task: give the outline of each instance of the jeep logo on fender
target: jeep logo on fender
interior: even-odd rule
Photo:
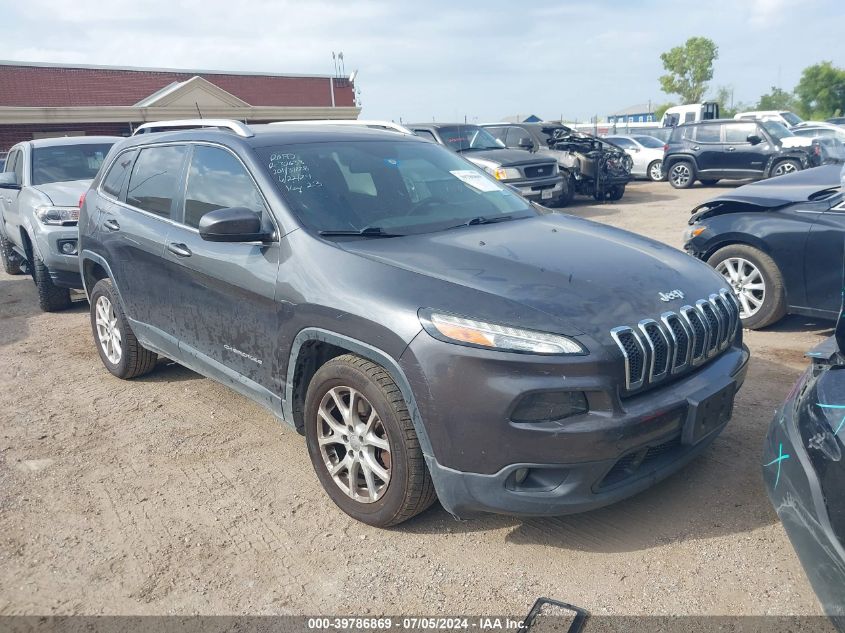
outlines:
[[[668,292],[659,292],[659,298],[664,302],[668,302],[675,299],[683,299],[685,295],[680,289],[675,289]]]

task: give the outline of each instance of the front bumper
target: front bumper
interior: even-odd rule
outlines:
[[[565,366],[550,367],[550,360],[535,357],[491,363],[477,355],[453,356],[447,365],[437,357],[436,347],[425,342],[411,345],[413,354],[426,367],[438,368],[438,378],[428,380],[428,395],[417,399],[434,454],[426,458],[442,506],[459,518],[479,511],[523,515],[557,515],[580,512],[610,504],[645,489],[684,466],[704,450],[725,426],[717,427],[693,445],[683,443],[683,434],[691,396],[712,384],[733,380],[738,390],[745,378],[749,354],[745,346],[735,345],[693,373],[650,391],[622,399],[617,396],[619,379],[609,368],[619,364],[613,359],[584,357],[567,360]],[[564,389],[586,391],[591,412],[557,422],[515,424],[508,419],[515,402],[527,392]],[[518,484],[520,470],[528,469],[528,476]]]
[[[83,285],[79,268],[79,259],[77,255],[65,255],[60,248],[60,243],[68,241],[74,241],[78,247],[78,226],[52,226],[39,224],[35,229],[34,246],[37,250],[37,254],[48,269],[53,283],[58,286],[75,289],[82,289]]]
[[[547,202],[556,200],[562,196],[564,192],[562,176],[558,175],[550,178],[514,181],[507,181],[507,184],[512,186],[519,190],[520,194],[527,199],[536,202]]]

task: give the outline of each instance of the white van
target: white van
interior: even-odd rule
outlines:
[[[791,111],[749,111],[747,112],[741,112],[735,115],[735,119],[755,120],[766,121],[777,121],[791,128],[803,123],[803,119]]]
[[[674,127],[680,124],[715,119],[719,118],[719,104],[714,102],[703,102],[700,103],[675,106],[668,108],[661,119],[661,127]]]

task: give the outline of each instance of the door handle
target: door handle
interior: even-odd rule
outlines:
[[[692,150],[697,151],[701,148],[698,146],[694,146],[693,145]]]
[[[735,151],[736,148],[731,146],[726,148],[726,151],[732,152]]]
[[[189,257],[192,255],[192,251],[183,243],[176,243],[172,242],[167,244],[167,249],[172,253],[179,257]]]
[[[110,231],[120,231],[120,224],[115,220],[110,218],[103,221],[103,226]]]

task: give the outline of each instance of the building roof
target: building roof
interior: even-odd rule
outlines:
[[[534,114],[522,115],[518,114],[516,115],[510,115],[502,118],[502,121],[508,123],[518,123],[539,122],[543,120],[542,118]]]
[[[328,75],[303,75],[218,71],[45,64],[28,62],[0,61],[0,107],[54,107],[133,106],[163,97],[169,92],[198,77],[251,106],[355,107],[353,86],[347,79],[334,80],[334,105]]]
[[[611,113],[609,116],[619,116],[643,114],[649,114],[654,112],[654,108],[648,103],[642,103],[633,105],[616,112]]]

